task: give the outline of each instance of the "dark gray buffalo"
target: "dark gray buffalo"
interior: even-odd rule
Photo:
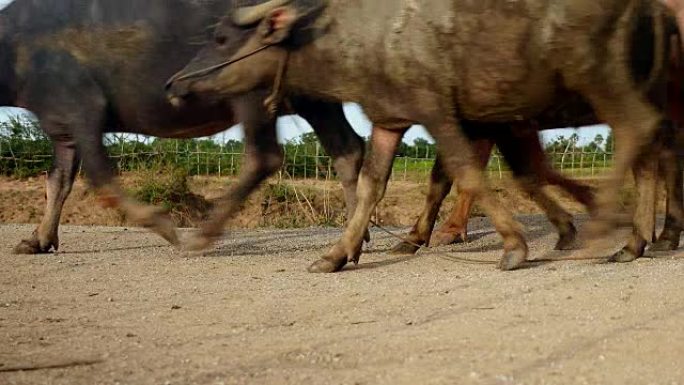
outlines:
[[[531,119],[575,92],[590,103],[598,118],[612,126],[618,145],[613,173],[599,191],[595,218],[586,229],[592,239],[604,238],[617,224],[631,222],[619,215],[616,198],[628,172],[651,146],[664,118],[659,109],[635,83],[644,72],[655,81],[662,80],[662,63],[646,62],[646,68],[633,60],[644,37],[652,38],[651,46],[663,51],[665,45],[665,9],[654,0],[531,0],[488,2],[464,0],[435,0],[428,3],[408,0],[309,0],[303,1],[273,0],[235,9],[230,18],[245,30],[241,41],[233,41],[235,26],[225,21],[218,27],[214,44],[201,52],[185,70],[192,78],[178,74],[171,86],[200,92],[234,95],[260,88],[280,88],[333,101],[359,101],[375,125],[370,156],[366,157],[357,192],[359,204],[341,240],[310,269],[314,271],[334,271],[359,257],[364,229],[377,202],[382,198],[394,151],[408,125],[421,122],[436,140],[444,172],[458,183],[459,189],[479,197],[482,206],[504,239],[504,253],[499,267],[506,269],[518,267],[525,261],[528,251],[520,227],[507,209],[491,197],[467,139],[460,126],[462,120],[497,123]],[[648,239],[653,235],[640,228],[642,235]]]
[[[240,121],[245,125],[247,159],[239,182],[219,203],[213,220],[224,221],[235,212],[246,197],[262,180],[280,167],[284,155],[276,139],[274,121],[267,116],[262,95],[247,95],[229,104],[215,101],[185,100],[181,109],[173,108],[164,95],[164,81],[193,57],[200,44],[211,36],[209,26],[227,9],[228,1],[158,0],[16,0],[0,13],[0,105],[24,106],[39,117],[41,126],[54,142],[54,161],[47,183],[47,208],[41,223],[29,239],[23,241],[14,249],[18,253],[43,253],[59,246],[58,229],[62,206],[70,192],[80,159],[88,178],[101,195],[105,204],[119,207],[134,221],[155,231],[172,243],[177,242],[174,224],[155,207],[148,207],[125,197],[115,180],[102,143],[102,137],[105,132],[120,131],[172,138],[189,138],[214,134]],[[327,151],[336,158],[335,167],[343,182],[349,207],[354,207],[356,182],[363,155],[363,141],[353,131],[345,119],[340,104],[294,99],[293,108],[312,124]]]

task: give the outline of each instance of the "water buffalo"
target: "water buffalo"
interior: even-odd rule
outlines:
[[[642,55],[656,60],[640,61],[641,45],[646,40],[655,51],[665,51],[665,9],[651,0],[562,0],[558,1],[528,0],[509,2],[474,2],[467,0],[436,0],[427,5],[414,1],[392,0],[300,0],[272,0],[235,9],[229,17],[247,31],[239,42],[230,39],[236,27],[225,21],[218,26],[214,44],[201,52],[171,86],[231,96],[261,88],[283,89],[332,101],[358,101],[375,124],[371,140],[372,149],[363,166],[357,191],[359,204],[341,240],[309,269],[313,271],[337,271],[349,261],[358,261],[364,229],[377,202],[382,198],[395,150],[408,124],[422,123],[436,141],[444,173],[464,191],[480,198],[482,207],[504,239],[504,253],[500,263],[502,270],[520,267],[529,253],[519,225],[507,210],[490,195],[460,122],[466,121],[493,124],[532,119],[574,92],[588,102],[598,117],[612,127],[618,145],[614,170],[597,194],[596,215],[585,231],[591,239],[602,239],[618,224],[631,222],[619,214],[615,197],[623,184],[627,171],[638,163],[654,142],[664,117],[656,102],[646,97],[636,80],[643,78],[654,84],[663,80],[661,54]]]
[[[281,166],[283,154],[276,137],[274,122],[267,114],[259,94],[246,95],[230,102],[187,100],[179,110],[169,104],[163,90],[165,80],[192,58],[199,45],[211,37],[209,26],[228,8],[229,1],[159,0],[16,0],[0,13],[0,105],[24,106],[39,117],[41,127],[53,141],[54,151],[53,167],[47,180],[47,208],[40,224],[29,239],[22,241],[14,250],[18,253],[43,253],[59,247],[58,228],[62,207],[70,192],[80,159],[87,176],[106,204],[120,207],[130,219],[157,232],[173,244],[177,242],[174,224],[155,207],[145,206],[125,196],[115,180],[102,143],[103,134],[111,131],[137,133],[169,138],[191,138],[215,134],[241,121],[245,126],[246,162],[238,182],[218,204],[216,217],[223,221],[235,212],[246,197],[265,178]],[[356,181],[363,157],[364,143],[346,122],[340,104],[298,98],[293,100],[293,109],[311,123],[325,148],[335,159],[334,167],[342,179],[349,209],[355,205]]]
[[[566,211],[551,198],[540,188],[545,185],[557,185],[569,193],[589,210],[594,210],[593,189],[563,176],[552,168],[549,164],[538,136],[539,130],[556,128],[566,122],[570,126],[577,126],[595,123],[591,111],[586,104],[573,97],[569,101],[554,109],[550,109],[533,121],[498,124],[480,124],[463,120],[462,124],[469,137],[476,138],[474,145],[480,166],[484,169],[488,163],[493,146],[497,145],[505,159],[509,164],[519,186],[544,210],[552,224],[557,228],[559,238],[554,249],[566,250],[575,246],[576,230],[572,222],[572,215]],[[405,241],[394,247],[394,253],[414,253],[419,245],[443,245],[466,240],[467,220],[474,200],[470,194],[459,194],[457,201],[451,214],[438,230],[433,233],[434,217],[438,211],[444,197],[437,194],[428,194],[425,208]],[[447,178],[442,177],[434,179],[445,182],[445,187],[431,186],[436,191],[451,189],[451,181]]]
[[[684,224],[683,164],[684,134],[684,100],[682,90],[684,71],[684,65],[679,33],[672,20],[668,20],[669,51],[670,55],[667,59],[667,98],[665,108],[672,125],[666,130],[660,132],[659,170],[666,187],[666,208],[665,227],[649,250],[658,251],[677,250]],[[419,221],[408,236],[409,242],[400,243],[396,249],[399,252],[410,252],[416,249],[412,244],[424,244],[429,240],[431,245],[443,245],[466,240],[468,216],[473,202],[472,196],[460,194],[451,214],[437,230],[428,239],[422,232]],[[590,107],[581,100],[571,99],[570,102],[549,111],[530,123],[539,130],[557,127],[589,125],[600,123]],[[534,165],[540,182],[544,183],[566,185],[565,189],[577,189],[577,186],[567,185],[567,180],[550,168],[543,159],[543,150],[531,136],[529,141],[520,141],[519,144],[526,145],[525,150],[538,160]],[[630,261],[643,255],[647,240],[636,230],[629,243],[611,258],[623,262]],[[478,157],[484,167],[488,162],[491,150],[495,143],[491,140],[481,139],[476,146]],[[642,211],[642,215],[651,217],[655,201],[653,196],[647,196],[655,191],[641,191],[642,206],[651,206],[650,210]],[[591,202],[583,202],[581,198],[590,196],[579,186],[579,191],[572,195],[587,206],[591,206]],[[641,188],[653,189],[652,183],[641,181]],[[430,205],[439,203],[427,201],[425,211],[435,210]],[[658,98],[658,90],[648,90],[652,97]],[[652,223],[647,223],[644,227],[644,233],[652,228]],[[558,242],[562,246],[563,232]]]

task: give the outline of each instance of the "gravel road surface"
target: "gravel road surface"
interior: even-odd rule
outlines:
[[[11,249],[33,226],[0,224],[0,384],[391,384],[684,384],[684,259],[681,251],[650,256],[628,264],[611,264],[600,261],[536,262],[516,272],[499,272],[492,263],[499,257],[501,242],[485,220],[474,219],[471,244],[421,250],[415,257],[396,257],[387,252],[396,240],[376,228],[359,265],[333,275],[311,275],[304,270],[342,233],[339,229],[262,230],[230,232],[217,249],[203,255],[189,255],[166,246],[161,239],[141,229],[63,226],[60,253],[41,256],[12,256]],[[521,217],[527,227],[533,258],[551,258],[565,255],[551,250],[556,236],[541,216]]]

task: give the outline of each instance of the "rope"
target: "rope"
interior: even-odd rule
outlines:
[[[496,261],[486,260],[467,258],[454,255],[450,253],[435,251],[433,250],[428,252],[429,255],[433,255],[450,261],[469,264],[488,265],[495,265],[499,263]],[[550,262],[573,261],[598,260],[605,260],[609,258],[605,257],[579,256],[580,257],[572,256],[565,256],[567,257],[551,258],[543,258],[526,261],[531,263],[538,262]],[[387,229],[373,220],[371,218],[370,222],[373,226],[379,229],[389,235],[403,242],[416,247],[419,249],[427,249],[426,245],[420,245],[406,238]]]
[[[187,80],[192,78],[203,77],[208,75],[218,70],[243,60],[252,56],[272,46],[272,44],[267,44],[258,48],[239,57],[231,59],[215,65],[198,70],[182,75],[178,74],[170,79],[169,80],[166,85],[168,87],[172,83],[178,81]]]

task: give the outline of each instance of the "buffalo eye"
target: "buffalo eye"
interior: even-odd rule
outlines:
[[[227,40],[225,36],[220,35],[215,37],[215,41],[217,45],[221,46],[225,45],[226,41]]]

